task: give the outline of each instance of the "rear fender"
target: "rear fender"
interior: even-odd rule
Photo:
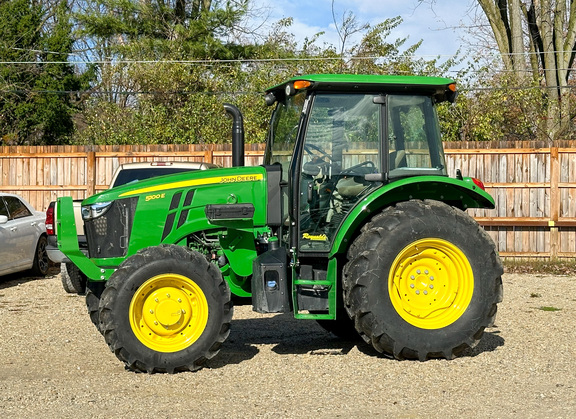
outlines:
[[[495,207],[494,199],[485,191],[473,182],[472,178],[457,179],[438,176],[419,176],[393,182],[377,189],[362,199],[352,210],[341,225],[333,243],[330,257],[345,252],[349,245],[356,235],[360,227],[385,207],[392,205],[396,203],[413,199],[430,199],[444,202],[448,204],[465,210],[469,208],[482,208],[491,209]]]

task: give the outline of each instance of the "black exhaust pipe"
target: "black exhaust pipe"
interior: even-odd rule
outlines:
[[[244,158],[244,138],[243,117],[241,111],[235,106],[231,104],[225,103],[224,107],[227,113],[231,115],[233,119],[232,132],[232,165],[236,167],[245,165]]]

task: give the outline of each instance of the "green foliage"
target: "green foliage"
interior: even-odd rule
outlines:
[[[223,39],[230,29],[234,28],[246,11],[248,1],[224,2],[196,1],[187,1],[167,2],[160,0],[155,1],[119,0],[100,0],[92,3],[92,9],[76,15],[81,28],[80,35],[92,37],[101,41],[106,40],[112,52],[118,57],[145,60],[180,59],[225,59],[234,58]]]
[[[539,310],[550,312],[562,311],[560,310],[562,309],[554,307],[550,306],[543,306],[539,307]]]
[[[0,101],[0,141],[9,144],[54,144],[68,142],[74,130],[72,119],[76,110],[69,92],[82,89],[84,79],[75,75],[72,66],[66,62],[72,46],[73,41],[70,36],[71,28],[66,2],[58,2],[50,12],[26,0],[15,0],[0,3],[0,60],[7,63],[0,65],[0,87],[2,94]]]
[[[298,46],[291,31],[292,18],[280,20],[261,43],[245,44],[224,43],[216,34],[234,29],[246,9],[243,1],[238,8],[216,5],[195,15],[188,14],[184,22],[177,23],[169,9],[159,9],[161,3],[107,0],[98,3],[103,6],[95,15],[83,17],[86,33],[101,37],[120,37],[124,43],[110,49],[120,58],[138,57],[138,62],[120,63],[107,67],[101,66],[102,86],[111,91],[138,92],[103,96],[94,101],[85,114],[85,127],[77,133],[78,142],[99,144],[160,143],[202,143],[229,142],[228,121],[222,105],[225,101],[238,105],[244,115],[247,142],[261,142],[265,139],[270,110],[263,103],[262,94],[265,89],[299,73],[440,74],[454,62],[438,65],[437,61],[412,60],[421,42],[407,46],[407,38],[390,40],[392,31],[403,21],[399,18],[389,19],[373,27],[367,25],[359,26],[365,33],[360,43],[337,52],[334,46],[319,45],[320,33]],[[123,9],[114,19],[100,10]],[[143,57],[162,60],[154,63],[142,62]],[[195,25],[202,22],[205,32],[199,32]],[[200,62],[178,62],[184,55],[188,61],[205,60]],[[176,43],[169,33],[179,33]],[[134,15],[139,15],[139,22],[134,21]]]
[[[503,73],[481,80],[481,88],[470,88],[460,86],[461,93],[455,104],[442,104],[439,109],[444,140],[451,141],[534,140],[542,138],[541,123],[546,114],[545,99],[537,83],[527,78],[519,78],[512,73]]]
[[[358,23],[351,13],[346,14],[339,25],[341,44],[337,46],[321,44],[321,32],[298,44],[292,30],[293,18],[282,19],[258,42],[240,42],[234,36],[247,13],[249,0],[231,2],[211,0],[177,1],[101,0],[83,4],[82,12],[71,13],[67,1],[57,1],[50,11],[31,6],[31,1],[15,0],[0,3],[0,57],[4,61],[25,61],[29,63],[0,66],[2,81],[0,129],[5,142],[17,144],[32,143],[129,144],[214,143],[228,142],[230,122],[221,105],[227,101],[239,106],[244,115],[247,142],[264,142],[271,109],[265,106],[262,97],[264,90],[296,74],[313,73],[348,73],[445,75],[459,61],[452,59],[447,61],[414,59],[422,41],[410,44],[407,38],[393,39],[392,32],[403,23],[400,17],[390,18],[373,26]],[[500,89],[515,86],[520,82],[500,76],[482,81],[497,90],[467,90],[466,81],[459,87],[463,93],[456,105],[443,104],[439,110],[444,140],[483,140],[521,138],[538,135],[537,122],[543,107],[537,90]],[[80,75],[66,61],[70,53],[80,45],[86,48],[84,57],[95,64],[83,67]],[[356,45],[349,42],[352,34],[362,36]],[[73,23],[76,39],[70,36]]]

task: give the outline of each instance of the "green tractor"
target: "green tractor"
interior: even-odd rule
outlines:
[[[82,211],[89,255],[79,251],[71,197],[59,199],[57,218],[59,247],[88,278],[87,303],[91,318],[114,353],[130,370],[169,373],[200,368],[205,361],[216,355],[229,334],[233,311],[232,296],[250,297],[255,311],[263,313],[292,313],[296,319],[311,319],[340,337],[361,337],[378,351],[398,359],[453,358],[479,342],[485,328],[493,324],[502,293],[502,266],[494,244],[482,228],[464,211],[469,208],[494,208],[494,202],[479,180],[460,175],[448,178],[435,104],[456,99],[456,85],[451,79],[408,76],[336,75],[300,75],[267,90],[264,101],[274,107],[262,166],[244,167],[244,140],[242,114],[234,105],[224,105],[232,119],[233,167],[162,176],[111,189],[83,200]]]

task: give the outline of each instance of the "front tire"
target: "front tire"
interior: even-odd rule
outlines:
[[[67,293],[75,293],[81,295],[85,294],[86,292],[87,277],[77,266],[72,263],[61,263],[61,279],[63,287]]]
[[[100,328],[109,347],[130,370],[152,373],[165,372],[193,371],[202,367],[205,362],[215,356],[228,335],[233,311],[229,287],[216,266],[208,262],[203,255],[180,246],[172,245],[145,248],[126,260],[110,278],[102,295],[99,308]]]
[[[485,328],[493,324],[498,304],[502,299],[502,266],[492,241],[484,230],[464,212],[437,201],[422,201],[412,200],[385,209],[364,226],[360,235],[353,243],[348,252],[348,262],[344,269],[343,285],[345,305],[360,335],[377,350],[400,359],[418,359],[422,361],[432,358],[452,358],[477,345]]]
[[[105,282],[97,281],[87,281],[86,286],[86,304],[89,315],[91,321],[99,332],[103,335],[103,333],[100,327],[99,310],[100,300],[103,292],[105,288]]]

